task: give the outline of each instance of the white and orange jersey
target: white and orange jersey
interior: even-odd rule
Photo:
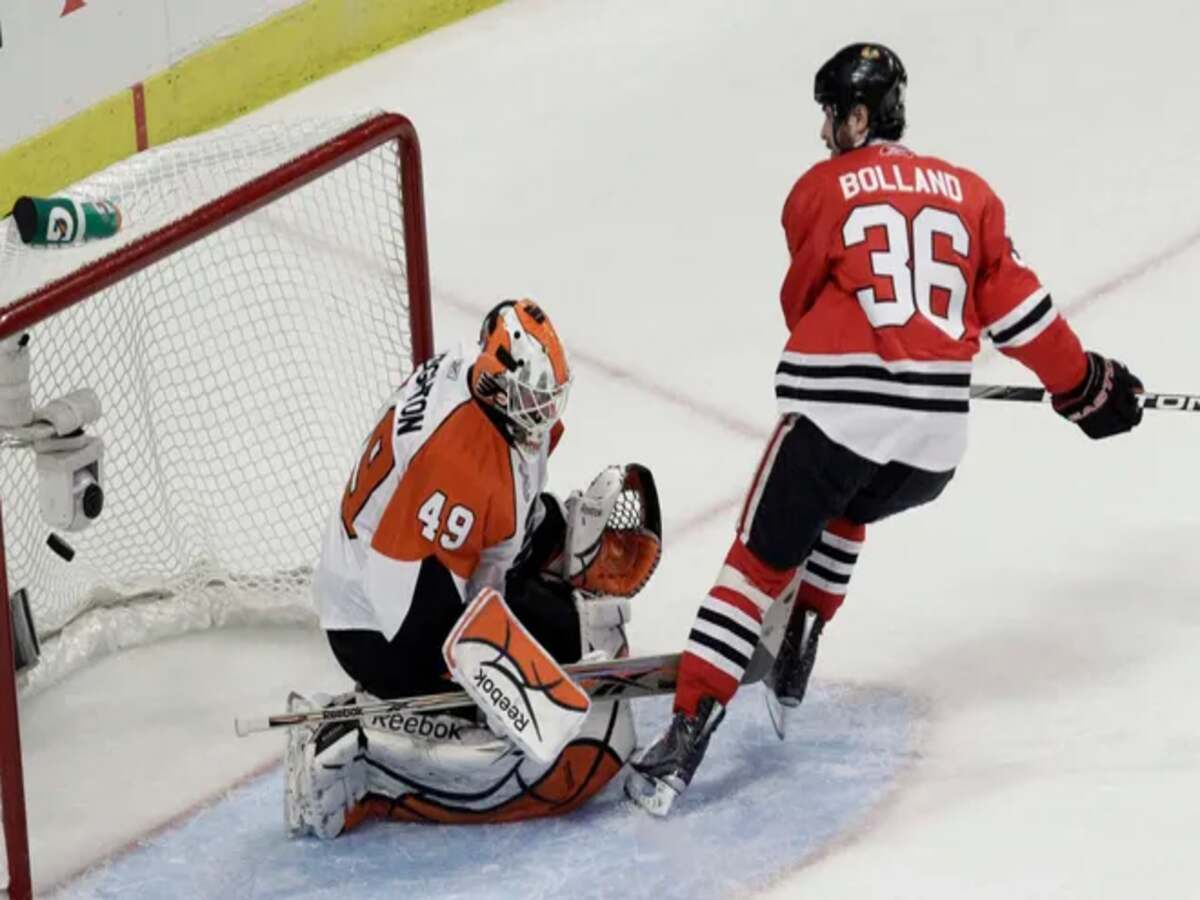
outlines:
[[[470,392],[468,373],[475,356],[460,347],[433,358],[416,370],[388,401],[365,444],[339,504],[327,526],[312,588],[323,628],[376,630],[391,641],[408,615],[422,562],[433,555],[445,565],[466,600],[485,585],[503,590],[504,578],[521,548],[531,505],[545,485],[547,459],[552,440],[549,435],[537,450],[520,452],[509,444]]]

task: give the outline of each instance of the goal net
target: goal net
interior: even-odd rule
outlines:
[[[85,531],[61,534],[76,552],[69,563],[46,544],[51,530],[39,514],[34,454],[27,448],[0,447],[0,496],[9,592],[26,589],[42,647],[42,660],[20,680],[23,694],[42,689],[98,655],[195,629],[232,624],[315,621],[307,593],[323,525],[335,506],[357,449],[374,420],[376,407],[430,350],[431,333],[418,148],[412,126],[399,115],[377,114],[330,121],[228,127],[138,154],[62,192],[76,200],[110,200],[122,211],[123,225],[117,236],[63,248],[26,247],[9,218],[0,259],[0,338],[29,332],[34,406],[84,386],[95,390],[103,415],[88,431],[103,438],[104,513]]]

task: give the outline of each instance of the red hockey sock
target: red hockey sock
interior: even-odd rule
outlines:
[[[791,580],[794,570],[782,571],[771,568],[757,558],[739,541],[735,540],[716,583],[701,605],[681,659],[674,708],[693,716],[700,698],[709,695],[725,705],[732,699],[761,635],[763,615]]]
[[[844,601],[853,569],[865,540],[866,526],[851,523],[844,519],[835,519],[828,524],[805,563],[796,603],[801,606],[814,610],[825,621],[830,620]]]

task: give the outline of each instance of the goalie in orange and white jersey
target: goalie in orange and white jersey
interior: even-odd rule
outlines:
[[[563,502],[545,491],[548,459],[563,433],[561,417],[572,380],[565,351],[547,315],[531,300],[504,301],[487,314],[476,353],[460,347],[436,356],[417,369],[384,406],[327,527],[313,585],[315,602],[334,656],[363,693],[387,699],[447,691],[451,687],[441,648],[471,599],[483,588],[497,589],[525,628],[558,663],[575,662],[586,654],[625,655],[629,600],[649,579],[660,554],[661,522],[653,479],[643,466],[612,466]],[[287,754],[287,807],[290,832],[332,837],[368,817],[444,822],[504,821],[563,812],[577,807],[617,774],[635,746],[629,703],[594,703],[583,729],[549,767],[523,755],[511,741],[468,716],[398,715],[292,731]],[[354,702],[358,696],[320,702]],[[294,696],[294,708],[309,703]]]

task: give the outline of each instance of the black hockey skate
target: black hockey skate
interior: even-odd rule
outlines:
[[[788,622],[775,663],[764,679],[766,702],[773,726],[780,740],[786,737],[786,710],[799,706],[804,697],[814,664],[820,635],[824,626],[823,620],[812,610],[796,605]]]
[[[676,798],[686,789],[703,757],[711,735],[724,716],[725,707],[709,696],[699,702],[695,716],[688,716],[682,712],[677,712],[666,732],[631,763],[632,770],[625,783],[625,791],[630,800],[655,816],[665,816]]]

